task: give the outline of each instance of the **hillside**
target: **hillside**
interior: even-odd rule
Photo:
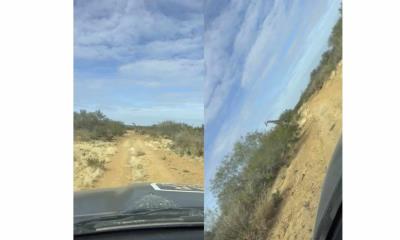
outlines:
[[[236,142],[232,152],[223,160],[211,182],[211,190],[216,197],[218,202],[217,212],[211,212],[211,218],[206,224],[206,239],[309,239],[312,233],[323,180],[334,149],[342,131],[342,19],[340,18],[332,30],[329,40],[329,48],[323,53],[319,64],[311,73],[309,82],[295,107],[282,112],[278,120],[269,121],[275,126],[266,131],[249,133]]]
[[[317,211],[321,189],[328,165],[337,142],[341,136],[342,128],[342,66],[341,61],[333,72],[332,71],[319,89],[309,96],[297,110],[288,110],[281,115],[278,125],[271,130],[264,133],[257,132],[249,134],[235,145],[234,152],[224,160],[213,180],[212,189],[218,198],[220,210],[220,215],[214,219],[210,231],[206,233],[207,239],[300,239],[309,239],[312,233]]]
[[[282,196],[282,200],[279,211],[275,217],[274,224],[269,232],[271,232],[266,239],[310,239],[312,233],[317,211],[321,189],[328,165],[336,144],[341,136],[342,124],[342,64],[340,63],[330,77],[325,83],[320,91],[310,97],[301,107],[298,112],[300,117],[299,124],[302,134],[298,144],[298,152],[293,159],[288,167],[284,167],[279,173],[272,187],[270,192],[280,192]]]

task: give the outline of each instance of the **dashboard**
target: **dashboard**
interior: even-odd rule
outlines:
[[[164,228],[142,229],[128,230],[111,232],[107,232],[90,234],[84,235],[74,236],[74,239],[81,240],[126,240],[130,239],[141,240],[182,240],[186,239],[195,240],[204,240],[204,231],[203,227],[187,227],[183,228],[181,227],[179,228]]]

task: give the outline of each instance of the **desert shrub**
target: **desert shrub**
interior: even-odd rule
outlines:
[[[105,168],[105,162],[100,160],[101,159],[91,157],[86,160],[88,166],[94,169],[100,169],[104,170]]]
[[[259,235],[265,234],[265,228],[270,224],[267,220],[275,214],[280,202],[280,193],[272,194],[271,199],[267,199],[268,189],[270,188],[282,166],[288,162],[287,154],[293,146],[293,144],[297,137],[298,127],[295,120],[297,116],[293,110],[286,110],[281,115],[278,123],[275,127],[268,131],[263,133],[259,132],[250,133],[235,144],[232,154],[226,157],[218,169],[211,186],[213,192],[217,197],[221,213],[217,221],[218,227],[215,231],[215,239],[258,239]],[[253,227],[249,227],[249,222],[263,220],[263,224]]]
[[[296,110],[306,101],[317,91],[322,88],[324,83],[329,77],[332,71],[336,69],[337,64],[342,60],[342,18],[340,18],[333,28],[331,35],[329,39],[329,49],[323,54],[319,64],[312,72],[311,74],[309,83],[307,87],[303,92],[297,105],[296,106]]]
[[[268,194],[268,192],[263,192],[260,197],[255,204],[253,213],[252,213],[250,218],[250,222],[245,239],[266,239],[267,235],[269,231],[272,227],[274,223],[274,219],[279,210],[280,205],[282,200],[282,196],[278,190],[271,195]]]
[[[146,153],[140,150],[136,152],[136,156],[138,157],[146,155],[144,154]]]
[[[276,178],[281,167],[289,162],[288,154],[292,149],[297,140],[298,133],[297,116],[296,112],[292,110],[286,110],[280,115],[278,124],[267,132],[258,132],[250,133],[235,144],[231,155],[225,157],[212,181],[211,189],[217,197],[221,213],[215,225],[213,235],[217,239],[254,239],[265,238],[267,231],[272,223],[271,219],[275,216],[279,208],[282,198],[279,191],[268,195],[269,190]],[[249,222],[256,223],[249,226]]]
[[[149,126],[134,126],[133,129],[138,132],[142,134],[147,134],[153,137],[163,137],[172,140],[171,148],[176,152],[181,155],[203,156],[204,138],[204,126],[199,127],[195,127],[182,123],[178,123],[171,121],[167,121]]]
[[[121,122],[112,120],[106,117],[101,111],[89,112],[82,110],[79,112],[74,112],[74,138],[77,140],[87,141],[88,140],[105,140],[109,141],[115,138],[115,137],[123,135],[125,133],[126,129],[125,125]]]
[[[85,129],[78,129],[74,131],[74,136],[76,140],[81,141],[88,141],[92,139],[92,135],[90,131]]]
[[[282,196],[279,191],[279,190],[277,191],[272,194],[272,198],[273,206],[275,207],[279,206],[279,205],[283,199],[282,200]]]

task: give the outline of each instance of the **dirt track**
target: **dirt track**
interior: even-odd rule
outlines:
[[[103,188],[124,186],[131,183],[138,182],[159,182],[166,183],[187,184],[203,186],[203,175],[204,163],[201,158],[195,158],[187,156],[180,156],[168,148],[170,141],[166,139],[155,139],[145,135],[141,135],[133,131],[130,131],[118,140],[116,153],[106,165],[106,170],[103,175],[98,180],[95,184],[95,188]]]

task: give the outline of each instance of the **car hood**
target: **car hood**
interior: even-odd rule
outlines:
[[[137,183],[125,187],[94,190],[80,191],[74,193],[74,218],[101,215],[106,215],[118,212],[128,211],[140,209],[159,208],[202,208],[204,192],[200,187],[185,185],[164,184],[156,183]]]

